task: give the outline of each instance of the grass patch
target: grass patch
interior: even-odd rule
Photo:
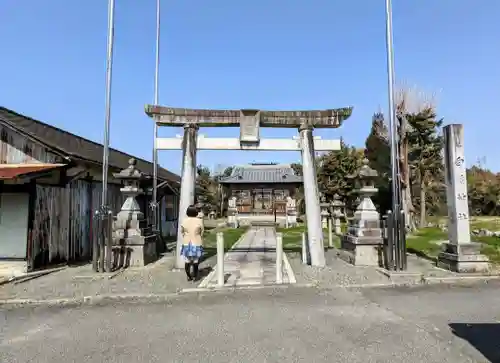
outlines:
[[[217,254],[217,243],[216,236],[217,232],[222,232],[224,236],[224,252],[226,252],[232,248],[234,244],[238,241],[243,234],[247,232],[248,228],[215,228],[205,232],[203,239],[204,239],[204,252],[203,261]]]
[[[216,236],[218,232],[222,232],[224,236],[224,247],[225,251],[229,250],[239,239],[247,230],[247,228],[224,228],[220,229],[213,229],[205,233],[204,237],[204,244],[203,246],[205,250],[212,249],[216,250],[217,246]]]
[[[470,230],[481,229],[486,229],[492,231],[500,231],[500,217],[494,216],[471,216],[469,220],[470,222]],[[427,222],[437,224],[447,225],[449,219],[445,216],[427,216]]]
[[[407,240],[406,243],[408,252],[420,255],[428,256],[433,258],[437,257],[437,256],[441,249],[441,246],[436,242],[448,239],[447,238],[447,233],[442,231],[438,228],[433,227],[429,228],[424,228],[419,230],[411,235],[407,236]]]
[[[441,250],[441,246],[437,243],[440,241],[447,240],[448,236],[447,232],[442,232],[440,228],[430,227],[428,228],[424,228],[407,237],[407,248],[408,252],[424,257],[436,258]],[[483,244],[481,253],[482,253],[490,258],[491,262],[499,264],[500,262],[500,238],[496,237],[476,236],[471,236],[471,240],[474,242],[479,242]]]
[[[276,229],[276,231],[283,234],[283,247],[285,251],[294,252],[302,250],[302,234],[306,229],[306,225],[300,225],[295,227],[289,228],[284,228],[280,227]],[[324,228],[323,233],[324,243],[326,247],[328,244],[328,230]],[[340,247],[340,240],[338,236],[334,235],[333,238],[334,246],[338,248]]]
[[[472,237],[474,242],[479,242],[483,243],[482,249],[481,253],[489,257],[491,262],[498,264],[500,264],[500,238],[491,236],[492,237],[480,236]]]
[[[290,228],[285,228],[277,227],[276,231],[283,234],[283,249],[288,250],[300,250],[302,247],[302,234],[305,228],[302,224],[302,226],[298,226]]]
[[[500,229],[500,218],[496,217],[472,217],[470,220],[470,226],[471,230],[478,229],[486,229],[492,231],[499,231]]]

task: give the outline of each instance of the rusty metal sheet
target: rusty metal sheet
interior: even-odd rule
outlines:
[[[64,164],[9,164],[0,164],[0,180],[8,180],[16,178],[30,175],[36,173],[47,172],[64,166]]]

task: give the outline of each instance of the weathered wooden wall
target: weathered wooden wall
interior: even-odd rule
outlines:
[[[42,146],[13,131],[7,127],[0,124],[0,164],[13,164],[52,163],[62,162],[61,157],[49,151]]]
[[[93,216],[95,211],[101,203],[102,185],[98,182],[92,182],[85,180],[76,180],[64,187],[57,187],[40,185],[36,185],[33,219],[29,235],[28,248],[28,260],[31,269],[59,262],[86,261],[91,258],[92,250],[92,239],[95,232],[93,225]],[[119,210],[123,201],[123,196],[119,190],[120,186],[115,184],[109,184],[109,196],[112,208],[115,213]]]
[[[176,236],[177,232],[177,226],[179,215],[179,209],[178,211],[179,203],[179,195],[170,194],[165,196],[160,202],[161,220],[161,229],[163,237],[172,237]]]
[[[43,185],[35,185],[33,194],[31,218],[29,225],[29,233],[27,243],[27,254],[28,268],[33,269],[59,262],[86,261],[92,257],[92,242],[96,232],[93,217],[101,202],[102,190],[102,183],[97,181],[92,182],[88,180],[75,180],[63,187]],[[64,159],[37,143],[0,124],[0,164],[63,163]],[[178,207],[178,196],[168,195],[161,200],[162,220],[162,233],[164,237],[175,236],[177,231]],[[119,184],[109,184],[108,195],[112,211],[116,214],[120,209],[124,200]],[[166,208],[167,204],[174,207]]]

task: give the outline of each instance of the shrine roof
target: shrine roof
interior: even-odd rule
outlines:
[[[290,164],[251,164],[249,165],[235,166],[230,176],[221,179],[220,184],[241,184],[264,183],[289,184],[292,183],[302,183],[302,177],[296,175]]]

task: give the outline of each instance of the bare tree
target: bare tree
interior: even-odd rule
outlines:
[[[408,121],[408,118],[429,110],[435,110],[435,95],[429,96],[415,87],[410,88],[406,87],[400,87],[396,93],[396,115],[400,174],[400,178],[402,193],[402,206],[406,216],[406,228],[411,231],[416,230],[415,211],[412,201],[411,180],[411,172],[409,160],[412,146],[409,141],[409,136],[414,130],[412,126]]]

